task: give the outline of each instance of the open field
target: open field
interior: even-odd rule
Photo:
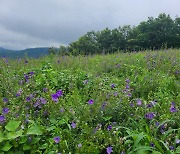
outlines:
[[[21,59],[15,60],[5,59],[1,59],[0,66],[0,154],[6,153],[13,154],[43,153],[47,154],[68,153],[123,153],[132,154],[136,153],[141,154],[152,153],[156,154],[175,153],[180,153],[180,54],[180,50],[171,50],[161,51],[149,51],[134,53],[118,53],[109,55],[81,56],[74,57],[72,56],[51,56],[38,59]]]

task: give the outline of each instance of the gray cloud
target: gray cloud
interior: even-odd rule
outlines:
[[[152,16],[157,17],[159,13],[165,12],[173,17],[180,14],[180,10],[179,8],[180,4],[180,0],[110,0],[94,0],[90,1],[80,0],[1,0],[0,5],[0,46],[13,49],[21,49],[29,47],[44,46],[51,46],[53,45],[58,46],[62,44],[67,44],[78,39],[78,37],[84,34],[88,31],[95,30],[100,30],[106,27],[113,28],[117,27],[121,25],[136,25],[140,22],[147,19],[147,17]]]

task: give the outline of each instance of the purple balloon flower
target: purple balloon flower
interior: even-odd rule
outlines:
[[[0,115],[0,123],[3,123],[5,121],[5,117],[2,115]]]
[[[3,100],[6,104],[8,101],[8,99],[7,98],[3,98]]]
[[[115,88],[115,84],[113,84],[115,83],[111,84],[111,88]]]
[[[59,143],[60,141],[60,137],[58,136],[54,137],[53,139],[55,143]]]
[[[93,133],[96,133],[96,131],[100,130],[102,126],[102,124],[98,124],[94,130],[93,129]]]
[[[155,146],[153,142],[151,142],[150,145],[151,147],[155,147]]]
[[[28,73],[31,75],[34,75],[34,72],[32,71]]]
[[[175,113],[173,112],[177,112],[176,108],[175,107],[175,103],[173,102],[171,103],[170,112]]]
[[[71,125],[72,128],[76,128],[76,123],[72,122]]]
[[[88,80],[86,80],[82,82],[85,84],[88,84]]]
[[[139,98],[137,101],[137,105],[140,106],[142,105],[142,102]]]
[[[130,102],[130,106],[133,107],[134,107],[134,103],[132,102]]]
[[[56,93],[58,97],[61,97],[63,95],[63,91],[62,90],[58,90]]]
[[[24,74],[24,77],[27,81],[29,78],[30,77],[26,74]]]
[[[156,101],[151,101],[148,105],[147,103],[147,108],[151,108],[155,106],[156,105]]]
[[[41,97],[40,96],[40,100],[42,104],[46,104],[47,102],[45,98]]]
[[[44,93],[48,92],[48,89],[47,88],[43,88],[43,92],[46,92]]]
[[[110,147],[107,147],[106,150],[107,153],[110,154],[113,152],[111,145]]]
[[[82,146],[81,142],[79,145],[78,143],[78,148],[81,148]]]
[[[180,144],[180,139],[176,139],[176,144]]]
[[[32,98],[28,96],[27,98],[26,96],[26,100],[28,103],[31,99]]]
[[[128,97],[132,97],[132,93],[128,93],[127,95]]]
[[[90,105],[94,104],[94,100],[90,99],[88,102],[89,106]]]
[[[60,111],[61,113],[64,112],[64,108],[60,108]]]
[[[40,103],[38,100],[33,106],[36,108],[37,107],[41,104]]]
[[[129,84],[126,84],[126,89],[129,89],[130,88]]]
[[[108,131],[112,130],[112,125],[108,125],[107,129]]]
[[[25,62],[26,65],[28,62],[28,60],[23,61]]]
[[[146,120],[147,119],[152,120],[156,115],[152,112],[148,113],[145,115]]]
[[[56,102],[57,102],[59,97],[58,96],[57,94],[52,94],[51,96],[53,101]]]
[[[104,110],[104,109],[107,104],[105,101],[102,105],[102,109]]]
[[[171,150],[174,150],[174,146],[169,146],[170,151]]]
[[[118,92],[114,92],[114,93],[115,98],[118,94]]]
[[[125,82],[128,83],[131,81],[128,79],[126,79]]]
[[[159,125],[159,122],[155,122],[155,124],[158,128]]]
[[[9,112],[9,108],[3,108],[2,113],[3,114],[7,114]]]
[[[16,97],[19,97],[20,96],[22,92],[18,91],[16,94]]]

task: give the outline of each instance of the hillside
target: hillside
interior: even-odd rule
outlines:
[[[0,57],[15,58],[22,58],[26,56],[30,58],[37,58],[48,54],[48,49],[49,49],[48,47],[34,48],[30,48],[23,50],[18,51],[16,50],[11,50],[0,47]]]

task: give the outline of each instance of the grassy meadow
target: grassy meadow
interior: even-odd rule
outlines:
[[[167,154],[180,153],[180,54],[180,50],[170,49],[169,50],[136,52],[132,53],[118,53],[106,55],[78,56],[57,56],[52,55],[37,59],[8,59],[4,58],[0,60],[0,154],[42,154],[75,154],[87,154],[91,153],[104,154],[118,153],[125,154]]]

